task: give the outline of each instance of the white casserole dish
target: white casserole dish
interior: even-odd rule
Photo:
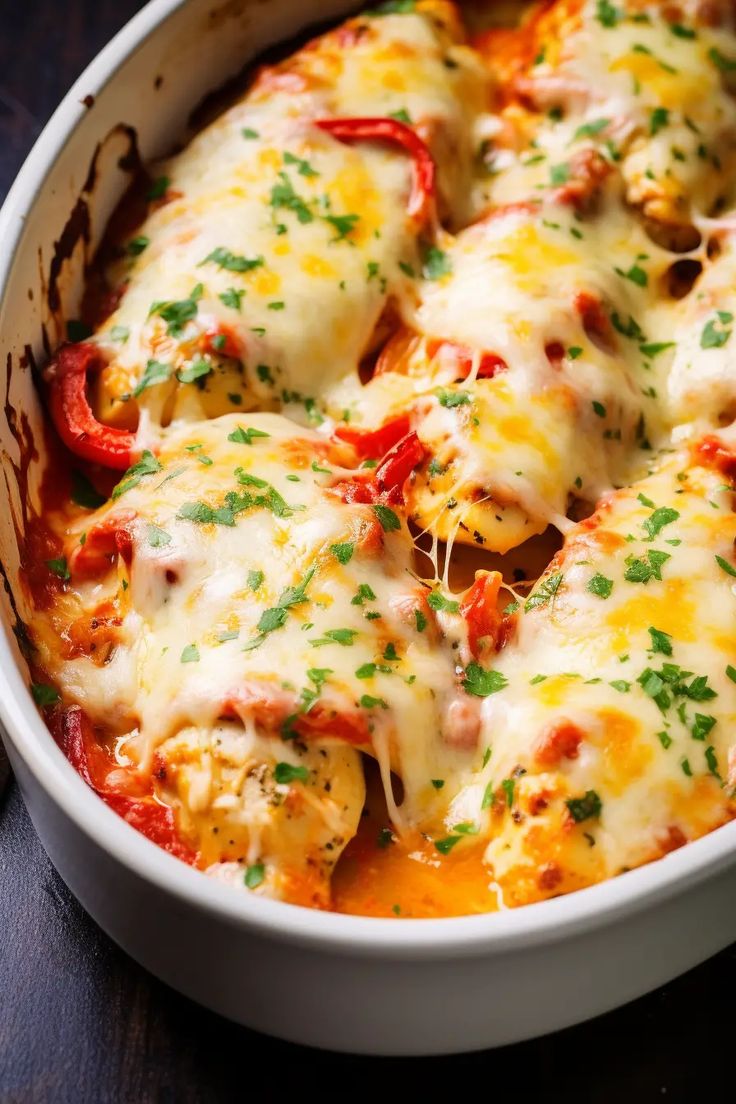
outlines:
[[[155,847],[111,812],[82,781],[54,744],[28,693],[25,666],[15,642],[12,591],[19,595],[16,527],[22,516],[14,417],[22,411],[37,430],[42,416],[29,365],[61,336],[48,305],[55,256],[69,252],[58,279],[61,313],[74,318],[84,272],[85,250],[64,227],[80,197],[91,219],[88,258],[129,178],[118,162],[130,141],[119,124],[134,128],[143,160],[165,153],[183,133],[190,109],[266,46],[349,8],[342,0],[303,5],[290,0],[153,0],[105,49],[68,94],[32,151],[0,215],[0,323],[4,412],[0,412],[0,452],[5,477],[0,484],[0,558],[7,585],[0,601],[0,720],[13,767],[41,840],[64,879],[99,924],[135,958],[170,985],[234,1020],[293,1041],[341,1050],[383,1054],[434,1054],[476,1049],[512,1042],[579,1022],[642,994],[708,957],[736,938],[736,822],[655,863],[588,890],[512,912],[448,920],[383,920],[324,914],[242,894],[207,879]],[[29,469],[31,495],[44,462],[40,455]],[[100,142],[95,175],[88,171]]]

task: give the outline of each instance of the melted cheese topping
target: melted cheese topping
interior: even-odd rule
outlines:
[[[733,659],[736,594],[733,548],[736,531],[733,492],[718,472],[689,467],[687,455],[671,457],[659,472],[608,499],[595,517],[575,530],[520,612],[516,636],[494,662],[494,691],[483,702],[483,733],[489,752],[487,765],[454,800],[447,823],[471,821],[489,840],[486,857],[508,904],[519,904],[582,886],[648,861],[734,817],[736,689]]]
[[[434,14],[449,16],[449,5],[429,5],[429,13],[357,19],[316,41],[281,66],[263,73],[252,90],[172,159],[157,166],[154,193],[163,195],[127,247],[132,254],[109,272],[110,285],[122,289],[122,300],[94,338],[107,361],[98,390],[98,413],[103,421],[134,426],[141,415],[141,441],[155,442],[157,427],[172,420],[193,420],[243,408],[284,406],[318,421],[315,399],[326,385],[356,371],[389,300],[406,295],[407,269],[417,266],[419,224],[406,215],[413,168],[410,156],[392,144],[372,141],[341,142],[317,128],[315,120],[356,116],[408,118],[438,155],[440,204],[449,217],[462,218],[468,194],[474,105],[481,106],[486,79],[480,65]]]
[[[134,776],[174,818],[199,867],[218,879],[298,903],[383,915],[445,915],[518,905],[581,887],[653,859],[735,817],[734,506],[736,379],[732,358],[736,154],[735,39],[726,5],[564,0],[539,5],[517,28],[493,28],[468,47],[455,9],[443,0],[425,0],[359,16],[259,74],[247,94],[157,171],[145,220],[105,273],[120,302],[92,336],[105,364],[90,395],[101,421],[137,430],[140,457],[98,509],[87,490],[49,501],[41,536],[28,536],[31,635],[45,700],[81,707],[124,777]],[[336,141],[317,119],[396,116],[428,144],[438,170],[434,210],[421,220],[407,214],[416,171],[406,151],[384,141]],[[565,543],[535,585],[532,580],[562,538]]]

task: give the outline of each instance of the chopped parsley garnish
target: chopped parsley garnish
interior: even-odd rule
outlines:
[[[184,384],[191,383],[209,374],[212,370],[212,365],[200,357],[192,362],[188,367],[184,368],[177,372],[177,379]]]
[[[313,222],[314,216],[304,200],[296,193],[290,180],[286,173],[282,171],[278,173],[279,182],[272,187],[270,195],[270,204],[275,209],[285,209],[294,213],[301,224]]]
[[[716,319],[710,319],[706,324],[701,334],[700,341],[700,346],[704,349],[719,348],[724,346],[730,338],[732,331],[725,328],[733,319],[733,313],[726,311],[716,311]]]
[[[127,251],[130,256],[138,256],[147,248],[150,243],[150,238],[144,235],[140,235],[130,240],[127,245]]]
[[[583,348],[578,346],[572,346],[567,349],[567,354],[570,359],[574,360],[581,356],[583,352]]]
[[[651,579],[662,580],[661,569],[664,563],[671,558],[670,554],[655,550],[647,550],[646,557],[638,558],[631,555],[624,560],[627,566],[624,576],[627,582],[647,584]]]
[[[437,851],[446,856],[461,839],[461,835],[449,835],[449,836],[435,840],[434,845]]]
[[[264,581],[264,572],[258,569],[252,569],[248,571],[247,584],[250,590],[254,592],[258,590]]]
[[[455,391],[441,390],[438,395],[440,405],[446,408],[452,408],[463,405],[470,404],[472,400],[470,394],[465,391]]]
[[[359,584],[357,592],[351,600],[351,604],[361,606],[367,601],[376,601],[376,596],[371,587],[367,584]]]
[[[732,577],[736,577],[736,568],[732,565],[729,562],[719,555],[715,555],[715,559],[720,568],[727,574]]]
[[[670,507],[658,507],[642,525],[650,540],[652,540],[660,533],[663,528],[679,519],[680,515],[678,511]]]
[[[675,342],[670,341],[668,342],[662,342],[644,343],[640,344],[640,351],[645,357],[652,358],[656,357],[658,354],[667,349],[675,346]]]
[[[31,692],[35,703],[40,706],[45,707],[57,704],[60,700],[60,696],[57,690],[50,685],[38,683],[31,684]]]
[[[459,602],[447,598],[437,589],[430,592],[427,596],[427,602],[431,609],[435,611],[442,611],[450,613],[455,613],[459,612]]]
[[[140,459],[125,472],[121,480],[113,489],[111,497],[115,500],[121,495],[137,486],[144,476],[162,471],[162,465],[150,450],[144,450]]]
[[[367,709],[378,707],[385,709],[389,708],[384,699],[375,697],[367,694],[363,694],[360,699],[360,706]]]
[[[182,663],[200,662],[200,655],[199,650],[196,644],[189,644],[182,651],[180,659],[181,664]]]
[[[612,680],[609,684],[611,687],[622,693],[628,693],[632,684],[624,680]]]
[[[170,179],[166,176],[161,176],[154,181],[146,194],[146,198],[150,201],[152,201],[163,197],[168,189],[170,184]]]
[[[289,784],[295,781],[307,782],[309,775],[309,770],[304,766],[295,766],[283,761],[276,764],[274,770],[274,778],[277,784]]]
[[[261,885],[264,880],[265,874],[265,869],[264,864],[259,862],[248,866],[245,872],[244,879],[245,886],[249,889],[254,889]]]
[[[611,120],[607,118],[600,118],[579,126],[575,132],[573,137],[573,141],[588,137],[594,137],[611,124]]]
[[[694,720],[691,730],[692,737],[697,740],[704,741],[717,722],[715,717],[698,713],[695,713]]]
[[[623,17],[623,12],[607,0],[597,0],[596,11],[596,19],[602,26],[608,29],[614,28]]]
[[[177,301],[173,300],[157,301],[152,304],[149,310],[149,317],[156,315],[162,318],[167,324],[167,332],[169,336],[178,337],[187,323],[196,317],[198,310],[198,302],[204,291],[202,283],[194,287],[187,298]]]
[[[246,139],[256,139],[260,137],[259,133],[254,129],[250,127],[245,127],[241,129],[241,135]]]
[[[229,288],[224,292],[217,296],[226,307],[239,311],[241,310],[242,299],[245,294],[245,290],[238,290],[233,288]]]
[[[70,498],[75,504],[87,509],[96,509],[106,501],[106,497],[100,494],[85,475],[74,468],[71,474],[71,485]]]
[[[430,246],[426,251],[424,255],[422,270],[425,278],[431,280],[437,280],[444,276],[449,275],[452,271],[452,264],[448,254],[435,246]]]
[[[529,612],[530,610],[543,607],[556,597],[563,580],[563,576],[560,572],[549,576],[541,583],[537,589],[526,601],[524,605],[525,612]]]
[[[384,532],[397,531],[401,529],[401,523],[399,518],[395,512],[389,507],[381,504],[374,504],[372,508]]]
[[[239,426],[229,434],[227,439],[231,442],[252,445],[254,439],[261,438],[269,438],[270,434],[252,427],[244,428]]]
[[[593,790],[587,790],[583,797],[567,799],[565,803],[573,819],[576,823],[580,823],[588,819],[600,817],[602,809],[602,803],[598,794]]]
[[[127,341],[130,335],[129,327],[117,325],[111,328],[110,332],[110,336],[113,341],[123,344]]]
[[[163,529],[153,523],[149,523],[147,527],[147,541],[150,547],[156,548],[163,547],[171,543],[172,539],[170,535]]]
[[[423,632],[427,625],[427,619],[422,610],[415,608],[414,612],[416,628],[418,632]]]
[[[610,598],[613,588],[613,580],[609,579],[600,573],[596,573],[588,582],[586,586],[586,590],[602,599]]]
[[[354,553],[355,547],[353,542],[334,543],[330,547],[330,551],[335,558],[343,565],[349,563]]]
[[[445,783],[445,779],[431,779],[431,784],[436,790],[440,790],[444,787]]]
[[[668,125],[669,121],[669,110],[660,106],[652,110],[650,117],[650,134],[653,136],[657,134],[659,130]]]
[[[283,158],[285,164],[298,166],[297,172],[301,175],[308,178],[316,177],[320,175],[309,163],[309,162],[294,155],[288,151],[284,151]]]
[[[621,277],[629,280],[640,287],[646,287],[648,284],[648,274],[639,265],[635,263],[626,271],[616,267],[615,272]]]
[[[672,635],[650,626],[648,630],[651,638],[651,646],[650,651],[654,653],[660,653],[668,656],[672,656]]]
[[[170,378],[172,371],[172,365],[152,359],[148,359],[144,372],[139,382],[132,393],[132,396],[136,398],[144,391],[150,387],[158,384]]]
[[[312,639],[308,642],[313,646],[318,647],[334,643],[344,646],[351,646],[354,642],[354,638],[358,635],[357,630],[341,628],[326,631],[321,638]]]
[[[264,265],[264,256],[249,258],[242,255],[238,255],[221,246],[216,248],[206,256],[200,265],[211,263],[215,264],[221,269],[237,273],[246,273]],[[243,292],[237,293],[242,296]]]
[[[328,215],[323,217],[323,220],[331,225],[337,234],[331,241],[336,242],[347,240],[349,235],[353,232],[360,218],[358,214],[348,214],[344,215]]]
[[[46,561],[47,566],[52,573],[65,582],[70,579],[71,575],[68,568],[66,557],[53,558]]]
[[[727,72],[731,72],[736,71],[736,59],[732,59],[724,56],[715,46],[708,51],[708,56],[713,63],[722,71]]]
[[[463,688],[465,692],[480,697],[486,697],[503,689],[507,684],[508,680],[502,673],[492,670],[487,670],[477,663],[471,662],[465,670],[464,675]]]
[[[515,788],[515,778],[507,778],[502,780],[501,785],[506,797],[507,806],[511,808],[514,802]]]
[[[550,182],[552,185],[559,186],[564,184],[569,180],[570,172],[570,166],[566,163],[561,163],[550,167]]]

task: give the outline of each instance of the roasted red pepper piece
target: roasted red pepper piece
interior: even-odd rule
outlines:
[[[394,488],[401,489],[412,472],[424,459],[425,452],[424,448],[415,432],[410,432],[403,438],[388,452],[375,472],[375,483],[381,494]]]
[[[478,571],[474,582],[466,592],[460,604],[460,611],[468,626],[468,643],[474,658],[479,659],[482,653],[497,649],[502,638],[505,618],[498,608],[498,598],[502,577],[499,572]]]
[[[117,780],[123,780],[125,769],[113,764],[95,737],[91,722],[81,708],[73,705],[51,723],[53,734],[62,751],[83,779],[108,805],[134,828],[153,842],[184,862],[195,864],[196,854],[179,838],[172,809],[157,803],[152,797],[122,793],[119,786],[114,789],[108,783],[109,774],[114,771]],[[140,779],[130,777],[130,787],[140,786]]]
[[[383,461],[375,471],[365,471],[359,473],[351,479],[341,481],[330,489],[346,502],[400,504],[404,502],[403,487],[412,471],[424,458],[425,450],[415,432],[408,432],[385,455]],[[384,429],[396,423],[388,423]]]
[[[87,379],[89,371],[98,370],[104,365],[98,350],[89,343],[63,345],[46,372],[49,388],[49,406],[54,423],[64,444],[79,457],[120,471],[130,467],[135,437],[130,431],[104,425],[95,418],[87,397]]]
[[[472,349],[456,342],[440,339],[430,339],[427,343],[427,353],[430,358],[443,355],[454,358],[456,364],[458,378],[467,378],[471,373],[476,355]],[[492,378],[499,372],[507,369],[507,363],[495,353],[481,352],[478,367],[477,378]]]
[[[211,330],[207,331],[202,340],[203,351],[220,356],[240,359],[242,355],[240,345],[233,332],[227,327],[221,325]]]
[[[397,120],[384,117],[371,118],[349,117],[317,120],[316,125],[340,141],[368,140],[389,142],[399,146],[411,156],[413,167],[413,180],[407,210],[410,217],[422,223],[430,214],[435,192],[435,164],[429,148],[411,127]]]
[[[389,421],[377,429],[369,430],[348,425],[343,425],[336,427],[335,434],[338,438],[353,445],[361,459],[371,458],[375,459],[385,456],[388,451],[410,432],[410,419],[408,414],[403,414]]]
[[[128,565],[132,561],[133,548],[130,527],[136,515],[132,510],[121,510],[109,515],[102,521],[92,526],[87,532],[85,541],[76,548],[69,557],[69,568],[72,576],[80,578],[94,578],[107,570],[110,566],[114,555],[119,554]]]

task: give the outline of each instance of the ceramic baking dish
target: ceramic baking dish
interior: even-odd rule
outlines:
[[[38,453],[26,471],[18,441],[32,434],[41,454],[40,409],[32,372],[59,338],[60,318],[75,316],[86,263],[129,179],[134,144],[144,160],[170,151],[174,140],[186,134],[190,110],[264,48],[347,10],[342,0],[223,0],[152,0],[103,51],[68,94],[33,149],[0,215],[0,380],[5,403],[0,416],[0,553],[5,585],[0,602],[0,720],[14,770],[41,840],[64,879],[101,926],[138,961],[179,991],[239,1022],[290,1040],[340,1050],[384,1054],[437,1054],[499,1045],[564,1027],[628,1001],[695,965],[736,938],[736,822],[655,863],[567,897],[493,915],[441,920],[389,920],[325,914],[250,896],[214,882],[160,851],[103,805],[58,751],[29,695],[25,668],[13,633],[19,596],[16,528],[22,525],[24,499],[35,494],[45,457]]]

